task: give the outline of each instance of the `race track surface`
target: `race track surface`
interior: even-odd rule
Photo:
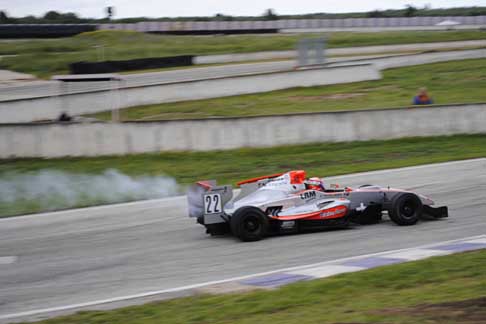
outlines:
[[[444,220],[423,222],[411,227],[397,227],[386,218],[381,224],[351,228],[353,229],[274,237],[252,243],[243,243],[231,237],[211,238],[204,233],[204,229],[186,216],[186,205],[184,197],[29,216],[0,220],[0,317],[15,313],[111,298],[229,278],[358,255],[410,247],[471,236],[486,234],[486,159],[473,160],[329,178],[327,182],[353,186],[364,184],[375,184],[410,189],[429,196],[439,204],[449,205],[450,217]]]

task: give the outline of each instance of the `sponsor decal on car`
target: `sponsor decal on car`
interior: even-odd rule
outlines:
[[[314,191],[309,191],[305,192],[301,194],[300,193],[300,198],[303,200],[311,199],[316,198],[316,192]]]
[[[347,208],[344,206],[338,206],[327,210],[325,210],[320,213],[320,217],[322,218],[335,217],[339,217],[344,216],[345,212],[346,214]]]
[[[295,227],[296,223],[295,221],[283,221],[281,224],[281,228],[284,229],[291,229]]]

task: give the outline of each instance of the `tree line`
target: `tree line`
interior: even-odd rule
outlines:
[[[79,17],[76,13],[71,12],[63,13],[55,11],[50,11],[39,17],[31,15],[23,17],[11,17],[5,10],[0,10],[0,24],[75,24],[92,23],[96,24],[101,23],[132,23],[144,21],[244,21],[267,20],[292,19],[331,19],[354,18],[379,18],[429,16],[473,16],[486,15],[486,7],[469,7],[443,8],[433,9],[429,7],[419,8],[409,5],[402,9],[375,10],[367,12],[343,13],[317,13],[294,15],[278,15],[273,9],[269,9],[259,16],[234,16],[218,13],[213,16],[173,17],[166,17],[154,18],[140,17],[113,19],[114,11],[113,7],[105,7],[106,17],[100,19]]]

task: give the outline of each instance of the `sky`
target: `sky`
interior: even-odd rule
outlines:
[[[261,15],[266,9],[271,8],[278,14],[295,14],[325,12],[331,13],[369,11],[377,9],[400,9],[409,4],[419,7],[429,5],[433,8],[442,8],[466,6],[486,6],[486,0],[441,0],[437,1],[431,0],[418,1],[414,0],[379,0],[371,1],[349,0],[331,1],[313,0],[174,0],[84,0],[0,0],[0,10],[6,11],[9,16],[18,17],[29,15],[40,16],[50,10],[62,12],[76,12],[80,17],[100,18],[105,16],[105,6],[115,6],[115,18],[138,17],[168,17],[191,16],[212,16],[218,13],[237,16],[254,16]]]

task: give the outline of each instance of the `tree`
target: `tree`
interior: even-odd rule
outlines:
[[[0,11],[0,24],[6,24],[11,23],[11,19],[10,19],[5,11]]]
[[[383,12],[378,10],[373,10],[375,11],[368,12],[367,15],[368,18],[378,18],[383,17],[385,16]]]
[[[62,23],[80,23],[80,18],[74,13],[68,12],[70,13],[61,14],[61,16],[58,20]]]
[[[278,20],[278,15],[272,10],[274,9],[267,9],[264,14],[263,17],[265,20]]]
[[[412,5],[407,5],[405,11],[404,15],[407,17],[411,17],[415,16],[418,10],[417,8]]]
[[[46,20],[53,21],[59,20],[60,19],[62,15],[56,11],[50,11],[46,13],[43,18]]]
[[[39,19],[36,17],[32,15],[29,15],[21,18],[17,18],[17,23],[22,24],[35,24],[39,23]]]
[[[213,21],[232,21],[233,19],[233,17],[228,15],[220,14],[222,13],[217,13],[214,17]]]

